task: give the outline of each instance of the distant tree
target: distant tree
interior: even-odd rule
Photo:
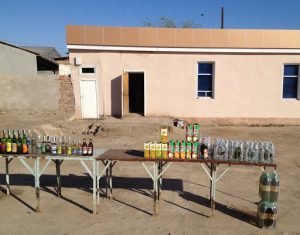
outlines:
[[[148,18],[143,22],[142,27],[153,27],[172,28],[176,28],[180,27],[183,28],[197,28],[201,27],[201,25],[190,19],[187,19],[185,20],[178,26],[173,18],[166,17],[164,16],[160,16],[156,21],[151,20]]]
[[[181,27],[184,28],[200,28],[201,26],[201,24],[197,23],[190,19],[186,19],[188,20],[183,21]]]

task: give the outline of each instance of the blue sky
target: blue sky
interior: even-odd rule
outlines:
[[[190,19],[202,25],[202,28],[220,28],[220,16],[221,6],[224,6],[225,12],[225,28],[296,29],[300,29],[300,0],[70,0],[69,0],[2,0],[0,7],[0,39],[7,42],[18,45],[41,46],[53,46],[57,48],[62,55],[67,51],[65,43],[65,25],[100,25],[123,26],[141,26],[146,19],[155,20],[160,16],[164,16],[172,18],[179,24],[186,19]]]

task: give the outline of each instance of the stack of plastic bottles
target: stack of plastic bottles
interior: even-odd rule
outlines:
[[[233,140],[221,139],[217,139],[213,145],[212,153],[212,158],[218,160],[229,161],[252,162],[270,163],[274,162],[275,158],[275,153],[274,146],[272,142],[263,142],[249,141]]]
[[[273,228],[276,226],[277,214],[277,202],[279,194],[279,177],[275,170],[271,173],[264,171],[260,177],[259,191],[259,195],[261,199],[261,200],[258,205],[257,220],[257,225],[262,228]]]

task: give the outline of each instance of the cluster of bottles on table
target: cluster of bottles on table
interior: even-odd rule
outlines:
[[[27,134],[24,129],[21,134],[19,130],[17,132],[8,130],[7,135],[4,129],[2,135],[0,138],[0,154],[41,154],[64,155],[93,156],[93,146],[92,139],[90,139],[88,145],[85,139],[83,139],[82,145],[78,137],[77,142],[74,138],[72,142],[70,137],[66,137],[44,136],[42,138],[29,130],[28,129]]]
[[[181,141],[177,140],[177,141],[172,140],[168,141],[168,130],[165,126],[161,130],[161,141],[159,142],[153,141],[144,143],[144,158],[164,158],[187,159],[212,159],[226,161],[256,162],[267,163],[272,163],[275,159],[275,152],[273,143],[269,142],[246,141],[222,139],[218,138],[213,142],[210,137],[200,137],[199,129],[199,124],[195,123],[186,125],[186,139]]]
[[[211,146],[209,146],[209,151],[212,158],[217,160],[232,161],[254,162],[269,163],[274,162],[275,158],[275,153],[274,144],[271,142],[262,141],[264,142],[252,141],[231,140],[223,139],[216,139],[215,143]]]
[[[161,141],[159,142],[154,141],[150,142],[144,142],[144,158],[162,158],[167,159],[165,158],[178,159],[199,159],[208,158],[208,149],[210,138],[206,137],[200,138],[199,131],[200,127],[198,123],[193,124],[188,124],[186,127],[186,140],[172,140],[168,141],[168,128],[164,126],[161,130]]]
[[[269,228],[274,227],[276,226],[277,214],[277,203],[279,195],[279,177],[276,171],[269,173],[265,171],[264,171],[260,177],[259,186],[259,195],[261,199],[262,200],[258,203],[257,222],[258,226],[262,228]]]

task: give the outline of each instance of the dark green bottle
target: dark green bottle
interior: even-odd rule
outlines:
[[[20,154],[22,153],[22,139],[20,135],[20,131],[18,129],[17,147],[17,153]]]
[[[270,198],[270,202],[277,202],[279,194],[279,177],[276,171],[272,171],[274,172],[271,175],[271,181]]]
[[[17,153],[17,143],[15,142],[17,142],[14,130],[13,131],[12,146],[12,153],[15,154]]]

